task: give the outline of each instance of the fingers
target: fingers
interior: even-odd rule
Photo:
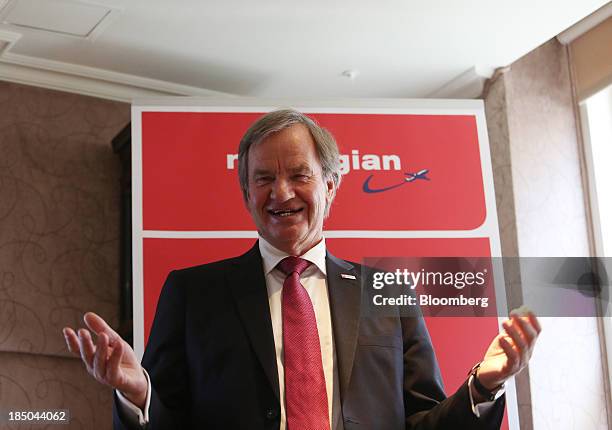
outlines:
[[[85,365],[87,372],[99,382],[126,392],[125,388],[136,388],[142,392],[141,386],[146,385],[132,375],[139,364],[131,348],[104,320],[94,313],[89,312],[83,317],[88,328],[81,328],[76,331],[68,326],[62,329],[69,352],[80,357]],[[92,332],[98,335],[94,343]]]
[[[66,326],[63,330],[64,337],[69,351],[76,356],[81,356],[80,350],[79,341],[77,336],[73,329]]]
[[[530,359],[538,336],[541,331],[541,327],[534,314],[530,312],[523,316],[516,312],[512,312],[510,319],[506,321],[502,324],[509,339],[504,338],[502,343],[500,339],[500,345],[508,357],[509,361],[520,370],[527,365]]]
[[[84,329],[79,329],[78,332],[80,347],[81,357],[86,366],[90,374],[93,370],[93,360],[95,353],[95,348],[92,340],[91,335],[88,330]]]
[[[123,354],[123,343],[119,342],[114,348],[109,358],[106,368],[106,375],[107,379],[113,386],[116,385],[119,380],[120,371],[119,367]]]
[[[539,336],[540,332],[541,334],[542,329],[540,324],[536,316],[531,312],[529,312],[527,316],[531,324],[534,328]]]
[[[526,340],[527,346],[531,347],[538,335],[538,332],[531,322],[528,318],[521,317],[517,315],[512,315],[515,317],[514,319],[522,332],[522,334]]]
[[[517,317],[513,315],[510,320],[506,320],[502,324],[507,334],[509,335],[518,351],[521,353],[525,350],[527,346],[526,341],[523,337],[522,333],[518,327]]]
[[[512,369],[518,367],[520,364],[520,357],[519,352],[515,349],[510,341],[506,337],[502,336],[499,342],[507,357],[508,361],[507,365],[508,369]]]
[[[101,333],[98,337],[98,339],[94,359],[93,358],[94,371],[93,373],[95,378],[100,382],[106,382],[107,354],[108,356],[108,337],[105,333]]]
[[[75,355],[80,356],[87,369],[88,372],[93,374],[95,365],[94,363],[96,355],[96,348],[94,347],[91,335],[86,329],[79,329],[78,334],[74,332],[74,330],[66,326],[63,331],[69,351]]]
[[[70,328],[64,328],[64,333],[69,350],[75,355],[80,356],[88,372],[97,380],[102,383],[112,385],[113,381],[117,380],[120,374],[120,364],[123,353],[123,342],[116,342],[114,346],[110,346],[110,339],[106,333],[101,333],[98,337],[95,346],[90,333],[87,329],[79,329],[77,334]]]
[[[108,337],[110,343],[112,344],[120,337],[106,322],[106,321],[96,314],[92,312],[87,312],[84,316],[84,321],[88,328],[96,334],[99,335],[104,332]]]
[[[542,330],[539,322],[535,315],[531,311],[521,314],[515,311],[511,311],[511,318],[518,331],[521,333],[526,342],[526,347],[532,350],[534,346],[539,334]]]

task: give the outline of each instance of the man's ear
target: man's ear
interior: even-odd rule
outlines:
[[[326,181],[327,194],[330,201],[334,198],[336,190],[334,181],[331,179],[330,179]]]
[[[333,180],[330,179],[326,181],[326,207],[324,216],[326,219],[329,215],[331,205],[336,193],[336,189],[335,184]]]
[[[248,211],[249,209],[249,199],[248,190],[246,191],[242,190],[243,201]]]
[[[243,189],[241,183],[240,190],[243,198],[243,202],[247,210],[247,211],[251,212],[250,211],[249,207],[250,199],[248,188],[248,182],[247,185],[246,189]]]

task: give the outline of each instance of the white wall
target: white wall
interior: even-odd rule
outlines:
[[[494,84],[499,88],[491,90],[486,99],[490,139],[499,156],[493,156],[499,165],[493,170],[502,174],[502,179],[496,178],[502,245],[506,256],[534,257],[551,256],[590,256],[589,222],[582,176],[581,159],[566,48],[553,39],[511,65],[511,69]],[[517,380],[522,429],[595,430],[608,428],[602,361],[597,320],[593,318],[547,318],[541,318],[543,331],[530,364],[527,378]]]

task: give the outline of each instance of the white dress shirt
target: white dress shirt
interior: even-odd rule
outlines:
[[[330,414],[330,428],[334,429],[341,416],[338,371],[334,343],[326,273],[326,253],[325,238],[300,257],[312,263],[300,276],[300,281],[308,293],[313,304],[321,348],[321,354]],[[279,391],[281,399],[280,430],[286,430],[286,407],[285,402],[281,296],[283,284],[286,276],[276,267],[281,260],[289,255],[271,245],[263,238],[259,237],[259,248],[262,258],[274,339],[279,383]],[[145,371],[146,378],[149,383],[144,411],[141,410],[116,390],[119,406],[122,410],[124,416],[134,424],[144,425],[148,424],[151,391],[149,374]],[[471,394],[472,377],[469,381],[470,400],[473,412],[478,418],[493,406],[494,401],[475,404]],[[503,394],[504,387],[497,393],[496,398]]]

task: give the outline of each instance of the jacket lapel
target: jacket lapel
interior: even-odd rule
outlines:
[[[352,264],[337,258],[328,252],[326,258],[327,278],[335,346],[337,360],[341,399],[345,399],[345,394],[348,387],[353,366],[359,328],[361,295],[360,274]],[[350,275],[356,278],[350,279]]]
[[[257,241],[254,246],[245,254],[235,260],[233,269],[228,276],[228,282],[235,300],[237,308],[245,330],[250,340],[251,344],[278,399],[280,400],[278,375],[272,326],[266,285],[261,256]]]

